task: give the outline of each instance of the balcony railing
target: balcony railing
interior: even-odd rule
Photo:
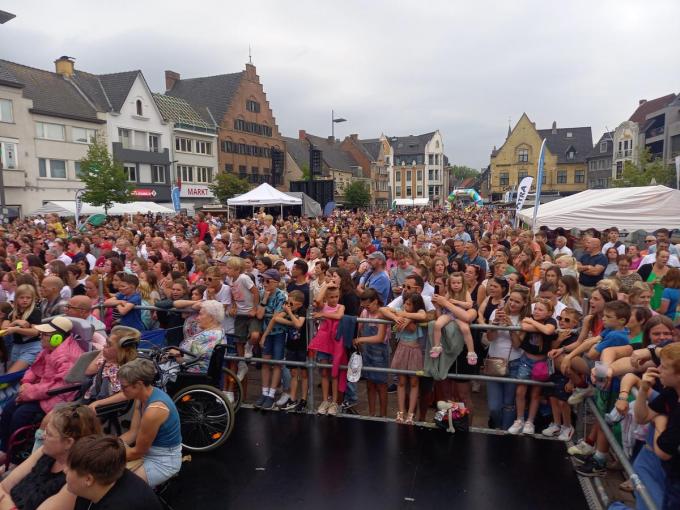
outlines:
[[[651,138],[665,134],[664,133],[664,126],[660,126],[655,128],[654,128],[647,131],[646,136],[647,138]]]
[[[628,149],[626,150],[616,151],[616,159],[619,159],[628,158],[632,157],[632,149]]]

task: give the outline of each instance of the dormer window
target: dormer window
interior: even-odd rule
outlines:
[[[573,137],[573,133],[569,131],[566,133],[566,137],[568,138],[572,138]]]
[[[142,102],[139,98],[137,101],[136,99],[136,114],[139,116],[143,116],[143,107]]]
[[[607,151],[607,143],[608,142],[604,141],[600,143],[600,153],[606,153]]]
[[[528,162],[528,150],[526,149],[519,149],[518,152],[518,162]]]
[[[575,151],[572,149],[570,149],[567,153],[567,159],[570,160],[574,160],[575,158]]]

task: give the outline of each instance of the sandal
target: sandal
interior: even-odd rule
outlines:
[[[439,345],[431,348],[429,354],[431,358],[438,358],[444,349]]]
[[[407,425],[414,425],[414,413],[408,413],[407,417],[404,423]]]
[[[400,411],[398,411],[396,416],[395,421],[397,423],[404,423],[404,413]]]

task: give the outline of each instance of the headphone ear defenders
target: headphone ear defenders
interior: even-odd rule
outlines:
[[[51,347],[55,348],[59,346],[64,341],[64,337],[61,333],[55,332],[55,333],[51,335],[49,342]]]

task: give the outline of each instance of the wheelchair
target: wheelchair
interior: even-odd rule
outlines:
[[[234,374],[222,366],[227,346],[223,344],[219,344],[214,347],[206,374],[189,372],[188,368],[198,363],[199,358],[191,353],[175,347],[140,349],[139,355],[153,361],[157,367],[158,377],[155,385],[167,393],[174,402],[179,414],[183,448],[188,451],[197,453],[208,452],[221,446],[227,439],[233,430],[236,410],[223,391],[223,377],[225,373]],[[169,362],[167,353],[171,349],[177,350],[188,360],[180,363]],[[237,383],[240,404],[240,381],[234,376]]]

